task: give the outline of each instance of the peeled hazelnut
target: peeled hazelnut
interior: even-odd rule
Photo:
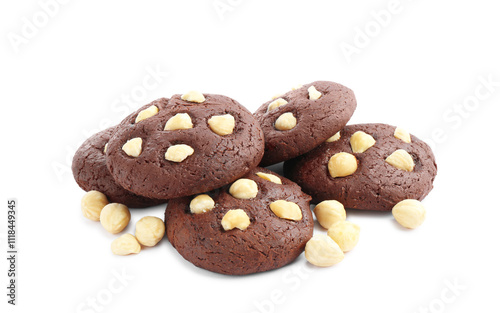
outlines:
[[[334,135],[326,140],[326,142],[333,142],[337,141],[341,138],[341,134],[340,131],[338,132]]]
[[[275,127],[277,130],[284,131],[293,129],[296,126],[297,122],[296,118],[294,116],[291,112],[288,112],[283,114],[278,117],[275,123]]]
[[[159,111],[158,107],[154,105],[153,105],[139,112],[136,118],[135,123],[137,123],[148,118],[153,116],[157,114]]]
[[[141,246],[137,240],[133,235],[129,234],[125,234],[115,239],[111,244],[111,250],[113,254],[118,255],[123,255],[121,256],[132,254],[136,254],[140,252],[141,250]]]
[[[167,150],[165,154],[165,159],[169,161],[176,162],[181,162],[185,160],[186,158],[194,153],[194,149],[188,145],[182,144],[178,144],[176,145],[170,146]]]
[[[393,207],[392,213],[398,223],[407,228],[413,229],[421,225],[425,219],[426,215],[426,211],[425,208],[420,201],[412,199],[408,199],[400,202]]]
[[[413,171],[415,166],[414,161],[411,155],[406,151],[402,149],[398,149],[400,150],[397,150],[388,157],[386,158],[386,162],[393,166],[397,168],[408,172],[412,172]]]
[[[348,153],[343,152],[333,155],[330,159],[328,165],[328,169],[330,174],[333,178],[340,177],[345,177],[351,175],[356,172],[357,168],[357,160],[355,156]]]
[[[346,221],[340,221],[332,225],[328,230],[328,236],[332,238],[339,246],[343,252],[347,252],[353,249],[357,244],[359,240],[360,231],[360,227],[353,223]]]
[[[267,110],[268,112],[277,108],[283,105],[286,105],[288,102],[282,98],[279,98],[273,101],[268,105],[268,109]]]
[[[308,89],[309,95],[309,99],[311,100],[315,100],[319,99],[322,95],[321,92],[317,91],[315,87],[314,86],[310,86]]]
[[[246,230],[247,228],[250,224],[250,220],[246,212],[241,209],[237,209],[235,210],[230,210],[226,213],[222,219],[221,224],[223,227],[225,231],[231,230],[235,228],[237,228],[241,230]]]
[[[229,193],[234,197],[238,199],[251,199],[256,197],[258,193],[258,186],[255,181],[249,179],[241,178],[234,182],[229,189]]]
[[[344,206],[339,202],[335,200],[327,200],[321,202],[317,204],[313,211],[319,223],[323,228],[328,229],[337,222],[346,220],[346,212]]]
[[[117,234],[124,230],[129,223],[131,217],[129,209],[125,205],[117,203],[110,203],[103,208],[100,215],[100,221],[103,227],[109,232],[113,234]]]
[[[152,247],[156,245],[163,237],[165,233],[165,226],[164,222],[160,218],[151,216],[147,216],[142,218],[136,223],[136,227],[135,236],[138,242],[144,246]]]
[[[232,134],[235,126],[235,119],[232,115],[228,114],[224,114],[226,115],[213,116],[208,120],[208,124],[212,131],[217,134],[221,136]]]
[[[197,91],[189,91],[189,92],[182,95],[181,98],[183,100],[191,102],[201,103],[205,101],[205,98],[203,94]]]
[[[274,214],[281,218],[290,220],[294,220],[297,221],[302,219],[302,213],[299,206],[295,203],[288,201],[282,200],[278,200],[273,202],[269,205]]]
[[[81,201],[81,207],[83,215],[87,218],[94,221],[99,221],[101,212],[104,207],[109,203],[107,197],[102,193],[98,191],[93,190],[86,193],[83,197]]]
[[[356,153],[363,153],[374,145],[375,145],[376,142],[372,136],[362,131],[357,131],[351,136],[350,141],[351,147],[353,152]]]
[[[323,234],[317,234],[312,237],[307,243],[305,247],[305,257],[311,264],[322,267],[326,267],[334,265],[340,262],[344,259],[344,253],[336,242],[328,236]]]
[[[215,207],[215,203],[213,199],[208,195],[204,194],[196,196],[194,199],[191,200],[190,205],[190,209],[191,213],[196,214],[206,213],[207,212],[211,210]]]
[[[142,138],[139,137],[128,140],[122,147],[122,150],[129,156],[133,157],[137,157],[141,154],[142,150]]]
[[[407,143],[411,143],[411,136],[409,132],[401,128],[397,127],[394,134],[395,138],[399,139]]]
[[[281,179],[277,176],[276,175],[259,172],[257,172],[256,175],[259,176],[259,177],[277,184],[282,184]]]
[[[164,130],[181,130],[193,128],[193,124],[189,114],[185,113],[177,113],[177,114],[171,117],[167,122],[164,128]]]

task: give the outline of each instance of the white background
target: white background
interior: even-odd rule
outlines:
[[[499,312],[500,275],[498,250],[500,207],[498,203],[500,87],[499,7],[491,0],[459,1],[404,0],[394,3],[388,0],[342,1],[246,1],[242,0],[168,1],[73,1],[49,7],[52,16],[47,17],[38,1],[2,1],[0,8],[0,57],[1,148],[1,252],[1,312],[145,312],[149,311],[194,312],[334,312]],[[439,168],[434,190],[424,202],[428,212],[427,220],[418,230],[405,231],[387,214],[348,211],[348,219],[362,227],[359,245],[337,266],[322,269],[308,265],[302,254],[292,265],[266,273],[241,277],[224,276],[199,269],[186,262],[164,239],[160,245],[129,257],[112,256],[109,243],[116,237],[105,232],[99,223],[84,219],[79,209],[83,192],[73,180],[69,167],[73,153],[88,135],[113,124],[138,107],[156,98],[193,89],[232,96],[253,111],[272,96],[297,84],[329,79],[354,89],[359,105],[351,122],[382,122],[404,127],[433,145]],[[12,197],[19,199],[18,307],[6,306],[6,199]],[[163,216],[164,205],[144,211],[134,210],[127,232],[134,232],[134,222],[146,215]],[[355,51],[348,57],[341,49],[349,44]],[[215,10],[214,4],[231,6],[222,13]],[[161,71],[156,80],[151,79],[149,71]],[[486,89],[484,81],[490,79],[497,85]],[[124,282],[116,279],[117,271],[126,276]],[[87,303],[97,298],[94,309]],[[131,107],[124,101],[130,96]]]

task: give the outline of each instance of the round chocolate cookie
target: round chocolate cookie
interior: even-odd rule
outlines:
[[[265,153],[260,166],[266,166],[281,162],[298,156],[311,150],[342,129],[347,123],[356,109],[356,100],[353,92],[349,88],[333,82],[323,81],[316,81],[288,92],[271,101],[265,103],[253,114],[260,123],[265,136]]]
[[[169,241],[184,258],[197,266],[214,272],[231,275],[242,275],[266,271],[281,267],[291,262],[302,253],[308,240],[312,237],[314,223],[309,204],[311,198],[301,191],[300,187],[291,181],[263,168],[256,168],[244,177],[227,186],[208,194],[170,200],[165,213],[166,231]]]
[[[246,174],[260,162],[264,151],[264,138],[261,128],[251,113],[233,99],[219,95],[192,92],[184,95],[175,95],[170,99],[160,99],[153,102],[145,109],[129,116],[122,122],[109,142],[107,152],[107,165],[115,180],[126,189],[142,196],[161,199],[169,199],[204,192],[218,188]]]
[[[325,143],[306,154],[285,162],[284,169],[285,176],[299,184],[305,192],[311,195],[315,204],[324,200],[337,200],[349,208],[366,210],[389,211],[399,202],[406,199],[414,199],[421,200],[431,191],[437,171],[434,155],[429,146],[418,138],[399,128],[383,124],[361,124],[346,126],[340,133],[340,137],[337,141]]]
[[[105,194],[110,202],[120,203],[132,208],[142,208],[157,205],[165,202],[164,200],[152,199],[139,196],[126,190],[116,183],[112,177],[106,165],[104,150],[106,145],[116,128],[116,126],[97,133],[86,140],[79,148],[74,155],[72,165],[72,171],[77,184],[85,191],[97,190]]]

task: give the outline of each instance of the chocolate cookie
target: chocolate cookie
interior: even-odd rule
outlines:
[[[355,110],[357,104],[354,94],[349,88],[333,82],[323,81],[318,81],[305,85],[288,92],[271,101],[264,103],[254,114],[261,125],[265,136],[265,153],[260,166],[266,166],[284,161],[298,156],[311,150],[342,129],[348,122]]]
[[[281,267],[291,262],[301,254],[308,240],[313,236],[313,219],[309,206],[310,196],[303,193],[297,184],[266,169],[256,168],[242,179],[209,194],[174,199],[169,202],[165,215],[167,237],[171,243],[184,258],[197,266],[214,272],[231,275],[242,275],[266,271]]]
[[[340,133],[340,137],[337,141],[325,143],[308,153],[286,162],[284,166],[284,171],[286,176],[300,185],[304,191],[312,196],[314,204],[326,200],[337,200],[349,208],[366,210],[389,211],[399,202],[406,199],[414,199],[421,200],[433,189],[433,182],[437,172],[437,168],[434,156],[429,146],[418,138],[399,128],[382,124],[362,124],[346,126]]]
[[[126,189],[142,196],[161,199],[168,199],[200,193],[218,188],[246,174],[260,162],[264,151],[264,138],[261,128],[251,113],[233,99],[219,95],[192,92],[184,95],[175,95],[170,99],[160,99],[153,102],[147,108],[128,117],[122,122],[109,142],[107,152],[107,165],[115,180]]]
[[[157,205],[165,202],[164,200],[152,199],[139,196],[126,190],[114,181],[106,165],[104,150],[107,143],[117,127],[112,127],[95,134],[87,139],[79,148],[75,153],[72,164],[72,169],[75,180],[80,187],[85,191],[96,190],[105,194],[109,201],[123,204],[129,207],[139,208]]]

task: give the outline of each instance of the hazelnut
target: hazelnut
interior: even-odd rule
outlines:
[[[242,178],[237,180],[233,183],[229,189],[229,193],[234,197],[238,199],[251,199],[256,197],[258,193],[258,186],[256,182],[252,180],[244,178]]]
[[[357,131],[351,136],[350,141],[351,147],[353,152],[356,153],[363,153],[374,145],[375,145],[376,142],[372,136],[362,131]]]
[[[178,144],[176,145],[170,146],[167,150],[165,154],[165,159],[169,161],[176,162],[181,162],[185,160],[186,158],[194,153],[194,149],[188,145],[182,144]]]
[[[307,243],[305,247],[305,257],[311,264],[322,267],[326,267],[334,265],[340,262],[344,259],[344,253],[336,242],[328,236],[323,234],[317,234],[312,237]]]
[[[100,221],[103,227],[109,232],[113,234],[117,234],[124,230],[129,223],[131,216],[129,209],[125,205],[117,203],[110,203],[103,208],[100,215]]]
[[[164,222],[160,218],[151,216],[147,216],[142,218],[136,223],[136,227],[135,236],[138,242],[144,246],[152,247],[156,245],[163,237],[165,233],[165,226]]]
[[[141,247],[139,243],[135,237],[133,235],[129,234],[125,234],[115,239],[111,244],[111,250],[113,254],[118,255],[123,255],[121,256],[132,254],[136,254],[140,252],[141,251]]]
[[[359,240],[360,231],[360,227],[353,223],[346,221],[340,221],[332,225],[328,230],[328,236],[332,238],[339,246],[343,252],[347,252],[351,250],[355,247]]]
[[[296,126],[297,122],[296,118],[294,116],[291,112],[288,112],[283,114],[278,117],[275,123],[275,127],[277,130],[284,131],[293,129]]]
[[[413,229],[421,225],[425,219],[426,215],[426,211],[425,208],[420,201],[412,199],[408,199],[400,202],[393,207],[392,213],[397,222],[406,228]]]
[[[411,136],[409,132],[401,128],[397,127],[395,130],[394,134],[395,138],[399,139],[407,143],[411,143]]]
[[[86,193],[83,197],[81,201],[81,207],[83,215],[87,218],[94,221],[99,221],[101,212],[104,207],[109,203],[107,197],[103,193],[93,190]]]
[[[182,95],[181,98],[183,100],[191,102],[200,103],[204,102],[205,100],[205,98],[203,94],[197,91],[189,91],[189,92]]]
[[[142,138],[139,137],[128,140],[122,147],[122,150],[129,156],[133,157],[137,157],[141,154],[142,150]]]
[[[406,151],[402,149],[399,149],[394,152],[388,157],[386,158],[386,162],[395,167],[401,170],[408,171],[406,172],[411,172],[413,171],[415,166],[414,161],[411,155]]]
[[[295,203],[288,201],[282,200],[278,200],[273,202],[269,205],[274,214],[279,217],[285,219],[297,221],[302,219],[302,213],[299,206]]]
[[[228,114],[224,114],[226,115],[213,116],[208,120],[208,124],[212,131],[217,134],[221,136],[232,134],[235,126],[235,119],[232,115]]]
[[[256,175],[264,179],[277,184],[282,184],[281,179],[277,176],[276,175],[259,172],[257,172]]]
[[[309,95],[309,99],[311,100],[315,100],[319,99],[322,95],[321,92],[317,91],[315,87],[314,86],[310,86],[308,89]]]
[[[335,200],[327,200],[321,202],[317,204],[313,211],[315,215],[318,222],[323,228],[328,229],[337,222],[346,220],[346,211],[343,205],[339,202]]]
[[[177,114],[173,116],[169,119],[165,125],[164,130],[181,130],[193,128],[193,124],[189,114],[185,113],[177,113]]]
[[[246,212],[241,209],[237,209],[235,210],[230,210],[226,213],[222,219],[221,224],[223,227],[225,231],[231,230],[235,228],[237,228],[241,230],[246,230],[247,228],[250,224],[250,220]]]
[[[196,196],[194,199],[191,200],[190,205],[190,209],[191,213],[196,214],[206,213],[206,212],[211,210],[215,207],[215,203],[213,199],[208,195],[204,194]]]
[[[159,111],[158,107],[154,105],[151,106],[139,112],[136,118],[135,123],[137,123],[148,118],[153,116],[157,114]]]
[[[279,98],[273,101],[268,105],[268,109],[267,110],[268,112],[277,108],[283,105],[289,104],[288,103],[288,102],[282,98]]]
[[[341,138],[341,134],[340,131],[338,132],[334,135],[326,140],[326,142],[333,142],[337,141]]]
[[[328,163],[328,169],[330,174],[333,178],[340,177],[345,177],[351,175],[356,172],[357,168],[357,160],[355,156],[348,153],[343,152],[335,154],[331,157]]]

